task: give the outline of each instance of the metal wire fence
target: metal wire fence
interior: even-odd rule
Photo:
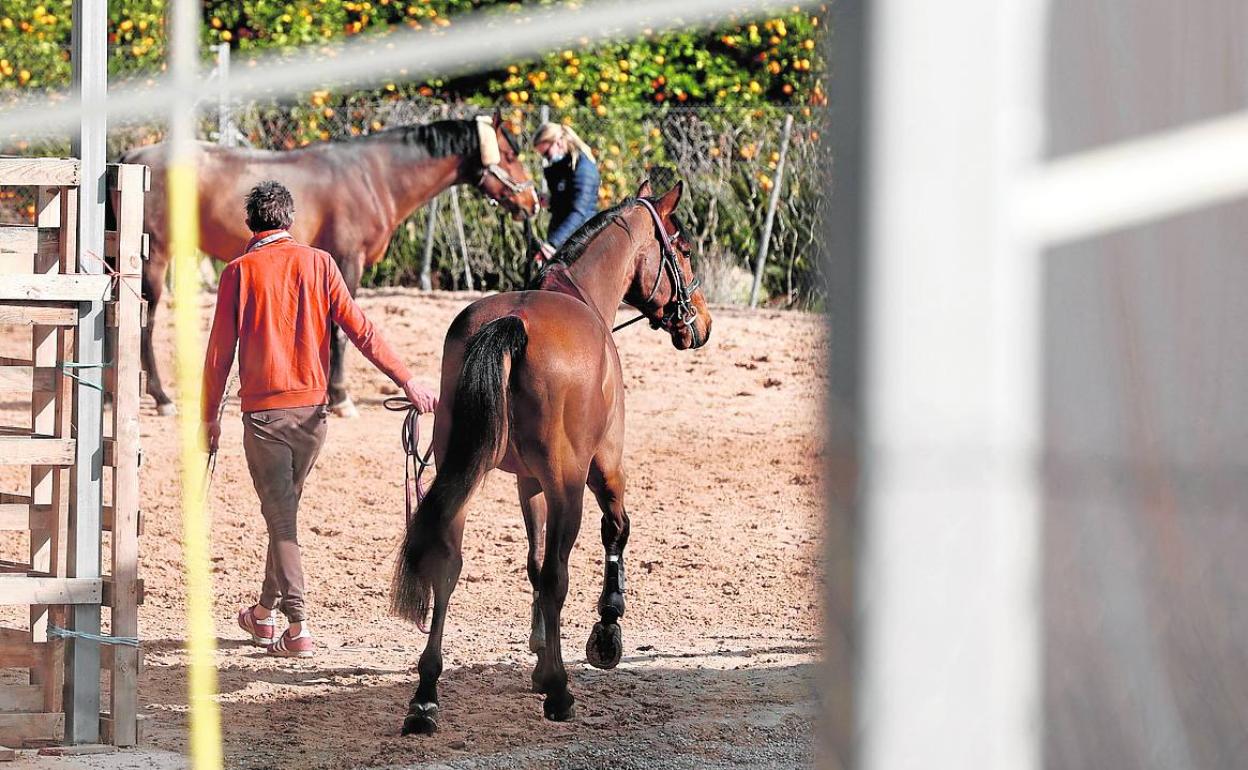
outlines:
[[[595,149],[602,179],[599,206],[608,206],[635,192],[642,180],[650,177],[657,189],[685,179],[687,196],[681,212],[690,242],[695,246],[699,272],[713,301],[744,304],[749,298],[752,262],[759,249],[765,210],[777,176],[785,111],[674,106],[656,109],[551,111],[527,106],[508,108],[504,114],[523,146],[543,119],[567,120]],[[521,285],[525,272],[521,233],[478,195],[466,194],[431,215],[419,211],[396,231],[386,259],[365,276],[366,285],[416,284],[420,277],[426,239],[432,237],[434,286],[509,289]],[[316,94],[301,104],[251,104],[233,109],[231,121],[208,120],[204,135],[217,140],[279,150],[448,117],[461,118],[482,112],[483,107],[364,95],[331,104],[325,96]],[[825,200],[818,169],[820,114],[804,107],[787,111],[795,116],[762,286],[772,303],[817,308],[824,298],[812,246]],[[530,152],[526,157],[535,179],[541,174],[538,158]]]
[[[826,201],[819,170],[821,108],[664,104],[618,107],[594,99],[582,106],[552,111],[527,103],[506,104],[505,116],[525,146],[542,119],[569,121],[596,151],[602,179],[600,206],[608,206],[633,193],[646,177],[659,189],[682,178],[687,192],[680,211],[708,297],[719,303],[743,303],[749,301],[754,261],[761,248],[766,210],[778,176],[784,117],[792,115],[793,125],[761,282],[763,302],[783,306],[822,308],[825,295],[813,246]],[[386,259],[367,273],[364,285],[419,284],[426,251],[432,255],[428,281],[433,287],[511,289],[521,285],[526,274],[521,230],[473,192],[445,193],[433,217],[424,209],[396,228]],[[489,107],[402,96],[392,85],[380,91],[314,92],[290,99],[230,104],[228,100],[201,102],[200,139],[270,150],[289,150],[314,142],[331,141],[445,117],[468,117]],[[69,77],[68,17],[55,4],[0,9],[0,104],[37,99],[49,103],[63,100]],[[117,9],[109,44],[110,87],[141,85],[159,74],[152,63],[162,59],[166,41],[162,12]],[[166,127],[147,121],[111,124],[107,151],[113,159],[126,149],[163,139]],[[68,155],[68,135],[0,138],[0,154]],[[34,191],[8,187],[0,196],[0,222],[33,222]],[[230,52],[225,45],[206,52],[203,67],[214,78],[230,83]],[[540,160],[530,152],[527,159],[531,174],[541,182]],[[537,222],[538,235],[545,233],[545,221]]]
[[[503,114],[523,147],[543,119],[569,121],[595,150],[602,179],[600,206],[606,207],[635,192],[645,178],[661,189],[682,178],[687,192],[680,212],[707,294],[714,302],[743,304],[749,300],[754,260],[760,248],[765,212],[777,176],[785,115],[794,118],[761,287],[764,304],[819,309],[825,297],[813,245],[826,201],[819,180],[819,129],[823,116],[817,108],[733,108],[677,105],[628,109],[580,108],[549,112],[533,105],[509,106]],[[435,288],[515,289],[524,283],[524,243],[520,228],[475,193],[447,193],[456,200],[419,211],[396,229],[386,258],[364,276],[364,286],[419,285],[426,249],[432,254],[428,283]],[[487,107],[364,93],[343,96],[317,92],[296,101],[204,106],[200,137],[206,141],[280,151],[448,117],[461,118],[480,113]],[[109,155],[163,139],[164,126],[141,123],[110,127]],[[56,137],[12,143],[5,151],[26,154],[62,154],[68,151],[68,141]],[[26,221],[34,203],[19,190],[0,203],[4,220]],[[541,183],[540,159],[530,152],[525,155],[531,174]],[[545,221],[537,222],[539,236],[545,229]]]

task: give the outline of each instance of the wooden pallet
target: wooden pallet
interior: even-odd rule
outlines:
[[[0,324],[30,327],[30,359],[0,359],[0,390],[8,400],[25,395],[31,403],[31,429],[0,434],[0,464],[30,466],[30,494],[0,493],[0,530],[30,531],[29,561],[0,570],[0,604],[29,606],[29,629],[0,629],[0,668],[27,669],[28,684],[0,685],[0,747],[66,741],[67,720],[95,713],[94,723],[75,726],[72,738],[94,744],[105,729],[114,745],[134,745],[138,739],[138,648],[56,638],[49,626],[97,630],[102,612],[108,612],[110,636],[137,637],[142,581],[138,578],[140,345],[143,308],[140,277],[147,247],[142,228],[144,194],[149,184],[145,166],[109,166],[109,184],[116,206],[117,230],[108,234],[105,251],[114,275],[83,269],[76,240],[79,196],[77,160],[0,158],[0,185],[38,186],[35,225],[0,227]],[[109,488],[85,494],[73,482],[83,463],[99,463],[113,470],[103,475]],[[86,387],[77,378],[94,379],[112,398],[106,421],[97,408],[80,401]],[[104,303],[106,332],[84,334],[80,320],[85,309]],[[88,360],[110,362],[98,375],[87,375],[72,362]],[[101,703],[100,670],[109,672],[110,703]],[[111,531],[111,553],[101,559],[101,531]],[[84,431],[95,431],[91,442],[84,442]],[[89,453],[82,444],[104,449]]]

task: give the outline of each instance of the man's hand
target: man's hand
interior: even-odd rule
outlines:
[[[438,396],[436,392],[418,383],[416,378],[412,378],[403,386],[404,394],[410,403],[416,408],[419,413],[426,413],[434,411],[438,404]]]
[[[203,422],[202,429],[204,443],[209,453],[214,453],[218,450],[221,431],[220,423],[217,419],[209,422]]]

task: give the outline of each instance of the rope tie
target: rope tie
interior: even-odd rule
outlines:
[[[69,639],[80,639],[108,645],[121,646],[140,647],[140,640],[136,637],[126,637],[108,636],[87,632],[65,629],[49,624],[47,630],[48,634],[55,637]]]
[[[95,253],[90,251],[85,251],[85,255],[93,259],[101,265],[103,273],[109,276],[112,280],[111,290],[115,293],[117,285],[123,285],[137,298],[141,301],[142,299],[141,291],[135,289],[131,282],[127,281],[122,281],[123,278],[130,279],[142,279],[141,273],[130,274],[121,272],[112,267],[108,262]]]
[[[103,362],[94,364],[71,361],[60,362],[59,367],[64,375],[76,381],[82,385],[92,388],[101,392],[105,392],[103,385],[88,381],[76,374],[70,370],[83,369],[97,369],[110,368],[114,366],[114,362]]]

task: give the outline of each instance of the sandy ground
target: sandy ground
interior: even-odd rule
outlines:
[[[596,505],[587,499],[585,524],[574,552],[563,632],[578,719],[561,725],[542,720],[540,696],[528,692],[533,659],[526,647],[530,590],[524,572],[524,533],[512,477],[494,472],[474,499],[465,536],[465,567],[450,610],[441,685],[441,731],[433,737],[402,738],[399,729],[425,638],[413,627],[387,615],[387,589],[404,518],[399,418],[380,406],[393,387],[354,352],[349,373],[361,418],[332,421],[326,447],[306,489],[300,525],[317,657],[309,661],[280,662],[245,644],[233,616],[258,590],[265,538],[242,452],[237,400],[228,404],[222,450],[211,493],[215,602],[226,765],[231,768],[303,767],[612,768],[792,767],[810,764],[818,638],[820,508],[818,402],[823,389],[825,340],[820,316],[718,308],[712,341],[699,352],[677,352],[665,336],[638,324],[617,335],[627,381],[630,544],[624,662],[614,671],[600,672],[584,663],[584,643],[594,622],[602,571]],[[94,758],[21,760],[11,767],[181,768],[187,747],[179,492],[173,419],[157,417],[149,399],[144,406],[142,575],[148,592],[141,619],[146,662],[140,685],[146,734],[144,750]],[[436,383],[443,329],[473,296],[392,290],[365,293],[360,303],[415,369]],[[167,377],[172,373],[170,325],[162,322],[157,349]],[[2,532],[0,558],[21,558],[25,540]],[[24,424],[17,403],[0,404],[5,424]],[[2,489],[20,489],[20,477],[7,468]]]

